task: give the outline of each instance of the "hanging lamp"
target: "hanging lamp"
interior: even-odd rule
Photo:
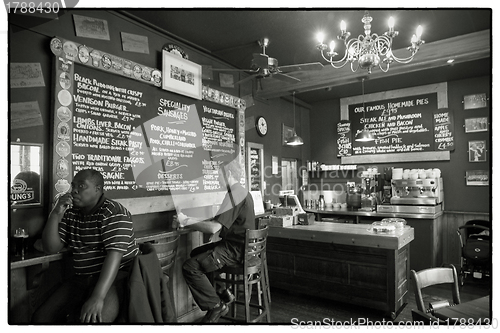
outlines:
[[[289,146],[294,146],[303,145],[304,143],[302,138],[296,134],[295,125],[295,90],[293,93],[293,109],[294,125],[293,129],[294,133],[294,135],[287,140],[286,144]]]
[[[374,134],[367,129],[366,130],[366,125],[365,123],[363,130],[356,135],[355,140],[355,141],[362,142],[367,142],[374,141],[375,139]],[[364,88],[364,84],[365,78],[362,78],[362,88],[363,108],[363,119],[365,119],[365,107]]]

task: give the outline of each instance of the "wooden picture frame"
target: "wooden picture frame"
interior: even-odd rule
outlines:
[[[294,128],[286,125],[284,124],[282,124],[282,145],[285,146],[287,145],[287,140],[293,136],[294,134]]]
[[[466,179],[466,186],[488,186],[489,184],[489,171],[485,170],[468,170],[465,177]]]
[[[469,141],[468,144],[469,162],[486,162],[487,160],[487,153],[486,140],[476,140],[472,141]]]
[[[476,117],[474,118],[465,118],[464,123],[465,133],[486,132],[488,131],[488,117]]]
[[[202,99],[202,66],[195,63],[172,54],[165,50],[162,50],[162,89],[190,97],[200,100]]]
[[[486,95],[486,93],[479,93],[481,94],[477,94],[465,95],[463,99],[464,109],[465,110],[483,108],[487,107],[487,103],[488,99]]]

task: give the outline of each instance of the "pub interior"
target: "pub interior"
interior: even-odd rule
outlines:
[[[73,179],[79,171],[92,168],[103,175],[105,196],[123,205],[131,214],[136,242],[142,246],[175,243],[173,267],[165,268],[166,282],[174,311],[166,325],[200,323],[205,314],[183,276],[183,265],[197,246],[214,242],[219,236],[192,229],[183,217],[211,220],[218,213],[227,191],[217,170],[228,161],[236,161],[244,171],[239,181],[253,199],[256,229],[266,229],[264,252],[258,255],[258,273],[242,275],[256,279],[250,295],[258,310],[251,310],[266,324],[294,325],[329,318],[363,324],[360,317],[389,322],[439,320],[443,326],[456,316],[444,312],[483,298],[478,314],[470,309],[461,318],[473,324],[488,324],[496,314],[493,307],[491,236],[492,206],[492,8],[358,9],[124,9],[52,8],[42,11],[11,11],[8,15],[9,88],[8,93],[9,135],[8,322],[11,326],[32,324],[32,315],[72,273],[72,252],[66,248],[51,254],[44,250],[42,234],[55,204],[74,189]],[[462,297],[460,305],[452,299],[447,284],[424,290],[424,310],[418,307],[417,272],[439,268],[439,276],[455,282]],[[242,287],[231,286],[237,300],[247,307]],[[387,45],[378,53],[363,47],[377,39],[376,45]],[[245,322],[244,309],[232,314]],[[321,27],[326,38],[316,39]],[[232,323],[224,315],[218,323]],[[372,139],[360,141],[362,134]]]

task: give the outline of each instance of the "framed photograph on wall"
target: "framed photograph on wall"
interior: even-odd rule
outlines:
[[[464,110],[474,109],[483,108],[487,106],[487,100],[486,93],[479,93],[481,94],[477,94],[465,95],[464,98],[463,102],[464,106]]]
[[[489,171],[485,170],[468,170],[470,171],[466,171],[466,185],[469,186],[488,186],[489,184]]]
[[[181,57],[172,54],[165,50],[162,50],[162,60],[163,64],[162,71],[162,89],[201,100],[202,98],[202,66]]]
[[[287,140],[293,136],[294,134],[294,128],[283,124],[282,127],[282,145],[286,145],[287,144]]]
[[[465,118],[465,133],[483,132],[488,131],[488,117],[478,117],[474,118]]]
[[[469,155],[469,162],[486,162],[487,158],[486,140],[476,140],[474,141],[469,141],[468,143],[469,151],[468,149]]]

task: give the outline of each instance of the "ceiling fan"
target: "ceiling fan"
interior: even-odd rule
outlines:
[[[213,69],[217,71],[242,71],[247,72],[251,75],[233,84],[240,84],[253,79],[254,78],[262,79],[263,78],[272,77],[286,82],[293,83],[300,82],[300,79],[285,73],[304,71],[321,70],[324,66],[320,62],[283,66],[279,66],[277,59],[269,57],[266,53],[266,49],[269,44],[269,38],[263,38],[257,42],[262,48],[262,53],[253,53],[250,69],[244,69],[240,70],[236,69]]]

